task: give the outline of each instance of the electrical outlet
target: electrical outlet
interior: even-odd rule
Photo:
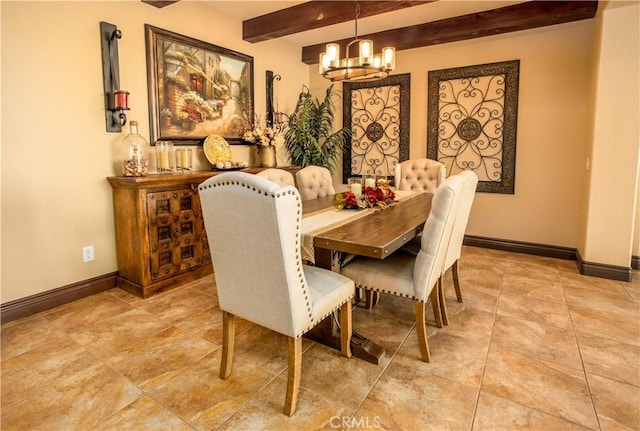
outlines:
[[[91,245],[90,246],[86,246],[82,248],[83,256],[83,262],[87,262],[94,261],[95,257],[94,252],[94,247],[95,246]]]

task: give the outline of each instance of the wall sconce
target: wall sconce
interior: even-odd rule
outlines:
[[[122,128],[126,123],[126,116],[124,111],[129,110],[129,92],[119,88],[119,71],[118,48],[118,41],[122,36],[122,32],[114,25],[101,21],[100,25],[103,69],[103,78],[105,102],[105,114],[106,128],[107,132],[121,132]]]
[[[282,77],[278,74],[274,75],[274,71],[266,70],[266,126],[271,127],[278,131],[281,129],[283,121],[283,114],[277,111],[277,105],[274,112],[274,102],[273,104],[274,97],[273,84],[275,80],[280,81]]]

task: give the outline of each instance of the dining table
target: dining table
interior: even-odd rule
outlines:
[[[396,191],[396,201],[383,208],[347,209],[338,209],[334,207],[336,197],[330,196],[303,201],[302,236],[302,259],[316,266],[338,272],[343,264],[350,259],[362,256],[379,259],[385,259],[421,233],[430,211],[433,194],[424,192]],[[337,317],[333,315],[325,319],[305,336],[310,339],[340,351],[340,329]],[[378,365],[385,354],[384,348],[354,329],[351,344],[353,356]]]

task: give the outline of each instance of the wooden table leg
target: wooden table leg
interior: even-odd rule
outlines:
[[[305,335],[307,338],[337,350],[341,350],[340,339],[340,328],[337,312],[322,321],[314,328]],[[352,334],[351,348],[353,356],[357,357],[371,363],[378,365],[385,354],[384,348],[383,348],[364,336],[358,333],[354,330]],[[315,265],[322,268],[329,269],[339,272],[339,266],[338,253],[325,249],[321,249],[315,248]]]

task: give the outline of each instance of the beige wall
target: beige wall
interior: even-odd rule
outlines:
[[[592,60],[592,39],[593,25],[590,20],[484,38],[398,52],[396,73],[411,73],[411,104],[410,157],[426,157],[427,109],[427,93],[428,71],[463,66],[519,59],[520,67],[516,160],[515,191],[514,195],[481,193],[476,196],[468,227],[468,234],[511,240],[570,247],[577,245],[582,183],[584,179],[584,149],[588,124],[587,103],[590,64]],[[320,95],[327,83],[317,73],[317,66],[310,66],[310,82],[313,94]]]
[[[300,49],[279,40],[252,45],[241,40],[241,23],[195,2],[180,2],[160,10],[136,1],[17,2],[1,1],[0,5],[2,54],[1,155],[1,303],[10,301],[117,271],[110,188],[104,177],[116,174],[117,150],[123,135],[105,132],[99,28],[99,21],[114,23],[124,32],[119,43],[122,87],[132,92],[128,118],[139,120],[141,132],[149,133],[144,33],[143,26],[147,23],[254,56],[255,62],[255,101],[258,112],[264,114],[264,73],[268,68],[283,76],[275,87],[281,110],[290,113],[303,83],[317,96],[328,83],[317,76],[317,65],[307,66],[300,62]],[[516,59],[521,59],[515,195],[479,194],[470,219],[469,234],[569,247],[579,246],[582,188],[589,178],[584,163],[589,152],[590,115],[588,109],[594,30],[593,20],[399,52],[397,73],[411,73],[411,157],[426,155],[426,91],[428,70]],[[81,258],[82,246],[94,244],[96,261],[84,264]],[[234,159],[250,159],[250,147],[234,146]],[[197,167],[207,168],[200,148]],[[337,121],[341,118],[341,104],[338,100]]]
[[[578,249],[585,261],[629,267],[632,248],[638,248],[638,232],[634,233],[634,224],[638,223],[636,214],[638,190],[640,131],[638,120],[640,116],[640,52],[640,33],[638,24],[640,20],[640,7],[638,2],[611,2],[602,4],[595,20],[593,79],[590,84],[591,102],[590,114],[592,118],[587,145],[587,155],[591,161],[585,186],[585,199],[582,211],[581,233]]]
[[[255,102],[257,113],[265,114],[265,70],[273,70],[283,77],[274,87],[282,110],[291,111],[302,85],[307,79],[307,67],[300,62],[300,50],[283,41],[273,41],[255,45],[242,41],[241,22],[198,3],[183,1],[160,10],[137,1],[21,2],[1,1],[2,79],[2,272],[1,299],[3,303],[116,271],[116,262],[111,189],[105,177],[116,174],[117,151],[124,134],[105,132],[99,21],[105,21],[117,25],[124,35],[119,42],[121,86],[131,92],[128,119],[138,119],[141,131],[148,139],[149,133],[144,27],[146,23],[254,56],[255,72]],[[83,263],[81,249],[87,245],[95,245],[95,262]],[[250,158],[249,146],[233,146],[234,159],[242,160]],[[200,148],[197,167],[207,168]]]

